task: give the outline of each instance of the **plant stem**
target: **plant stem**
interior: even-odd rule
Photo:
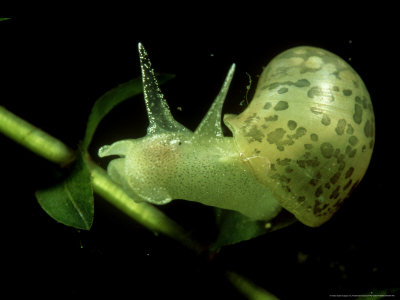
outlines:
[[[0,105],[0,131],[8,137],[40,156],[41,156],[50,161],[62,165],[66,165],[75,159],[75,153],[64,144],[58,140],[36,127],[15,115]]]
[[[279,300],[277,297],[255,284],[251,281],[240,275],[236,273],[231,271],[227,271],[226,276],[231,283],[236,287],[236,289],[250,300]]]
[[[131,198],[117,185],[112,181],[104,170],[89,160],[88,163],[92,178],[93,190],[99,195],[133,219],[150,230],[166,235],[180,242],[184,245],[198,253],[202,251],[202,247],[197,242],[190,238],[189,234],[179,225],[155,207],[146,203],[137,203]],[[0,105],[0,131],[13,140],[35,153],[43,157],[48,160],[61,165],[66,165],[75,160],[75,152],[60,141],[15,115]]]

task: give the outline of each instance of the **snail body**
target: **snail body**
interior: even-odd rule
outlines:
[[[151,203],[164,204],[174,199],[190,200],[217,207],[234,210],[256,220],[271,220],[283,208],[291,212],[300,221],[309,226],[319,226],[329,219],[357,185],[366,171],[373,151],[375,128],[373,109],[367,89],[358,74],[341,58],[325,50],[312,47],[296,47],[281,53],[270,62],[261,75],[253,99],[247,108],[239,115],[224,115],[224,122],[233,133],[233,137],[223,137],[221,126],[221,110],[234,72],[235,64],[231,67],[220,91],[208,112],[196,130],[192,132],[174,120],[158,86],[146,52],[141,44],[139,45],[145,101],[150,123],[145,137],[139,139],[123,140],[99,149],[99,156],[117,155],[121,157],[111,161],[107,172],[129,192]]]

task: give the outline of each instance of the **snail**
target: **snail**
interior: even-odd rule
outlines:
[[[306,226],[317,227],[329,220],[362,179],[368,167],[374,146],[375,128],[374,112],[368,91],[359,75],[342,59],[329,51],[309,46],[302,46],[289,49],[278,55],[265,67],[259,79],[253,99],[240,115],[226,114],[222,120],[232,133],[233,137],[223,136],[221,124],[221,112],[235,69],[235,63],[230,69],[219,93],[197,129],[193,132],[174,120],[156,80],[148,55],[139,42],[139,51],[146,107],[149,120],[147,135],[143,138],[123,140],[101,147],[98,152],[99,157],[117,155],[108,165],[108,174],[129,193],[145,201],[156,204],[165,204],[174,199],[182,199],[239,212],[254,220],[272,220],[283,208],[291,213]]]

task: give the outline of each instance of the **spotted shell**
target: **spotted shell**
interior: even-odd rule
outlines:
[[[270,189],[283,207],[291,212],[303,223],[310,226],[318,226],[327,221],[338,209],[344,200],[358,184],[366,172],[373,150],[375,134],[375,122],[373,109],[368,91],[359,75],[342,59],[334,54],[322,49],[311,47],[296,47],[279,54],[267,66],[260,77],[253,99],[247,108],[239,115],[225,115],[224,122],[232,130],[236,146],[241,156],[252,169],[258,181]]]

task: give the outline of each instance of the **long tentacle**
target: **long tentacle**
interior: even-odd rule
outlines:
[[[230,68],[220,91],[207,113],[197,128],[195,132],[194,138],[202,136],[217,137],[223,137],[222,129],[221,124],[221,115],[223,104],[225,100],[235,69],[235,63]]]
[[[171,113],[168,105],[160,89],[153,70],[147,53],[142,44],[140,42],[138,46],[141,68],[143,85],[144,97],[149,120],[149,126],[147,130],[149,134],[161,133],[166,131],[175,132],[184,132],[189,130],[175,120]]]

